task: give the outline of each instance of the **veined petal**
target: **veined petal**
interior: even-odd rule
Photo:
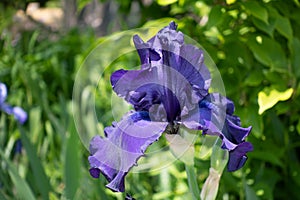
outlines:
[[[144,41],[137,35],[136,34],[133,38],[133,41],[138,52],[141,62],[142,66],[145,66],[145,64],[149,64],[153,61],[158,61],[160,58],[160,54],[149,46],[152,46],[148,43],[144,43]]]
[[[106,128],[105,131],[106,137],[95,136],[90,143],[90,153],[89,160],[91,168],[90,172],[92,176],[97,178],[101,172],[109,182],[106,186],[114,191],[122,192],[125,190],[124,179],[131,167],[137,164],[137,160],[143,155],[147,147],[159,138],[164,131],[167,125],[167,123],[148,121],[149,117],[145,112],[132,112],[124,116],[122,120],[111,127]]]
[[[245,128],[241,127],[240,118],[234,115],[233,116],[234,107],[233,102],[218,93],[213,93],[209,95],[203,100],[199,103],[200,107],[200,115],[205,112],[206,114],[206,120],[214,124],[214,129],[207,131],[207,134],[211,134],[211,132],[217,132],[222,138],[222,139],[227,142],[223,144],[223,148],[230,150],[232,150],[232,145],[225,145],[231,143],[236,145],[244,141],[250,132],[252,127]]]
[[[133,39],[135,45],[139,54],[141,60],[142,66],[142,70],[150,66],[160,66],[168,70],[168,66],[174,69],[182,75],[186,79],[201,98],[202,98],[208,94],[208,90],[210,86],[211,81],[210,72],[204,64],[204,55],[202,51],[198,48],[192,45],[188,45],[184,44],[184,37],[181,31],[176,31],[177,26],[173,21],[169,25],[161,30],[145,44],[139,36],[135,35]]]
[[[113,88],[116,93],[134,106],[135,110],[140,111],[142,110],[147,111],[151,111],[150,116],[157,121],[167,121],[157,117],[157,113],[165,113],[166,115],[164,118],[171,122],[180,120],[181,112],[184,111],[186,112],[197,107],[197,103],[200,99],[192,88],[189,82],[179,73],[171,67],[164,66],[164,68],[160,66],[157,66],[146,69],[125,71],[127,70],[119,70],[113,73],[111,77],[111,81]],[[161,112],[161,107],[157,105],[162,104],[165,112]],[[158,108],[160,110],[155,110],[154,108]]]

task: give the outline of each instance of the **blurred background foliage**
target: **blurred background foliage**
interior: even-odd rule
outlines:
[[[0,112],[0,199],[124,199],[123,194],[115,194],[104,188],[105,181],[102,176],[99,181],[89,177],[87,157],[89,153],[78,138],[72,113],[72,95],[75,76],[87,55],[99,44],[116,32],[146,26],[153,26],[159,29],[174,19],[179,25],[179,30],[201,44],[215,62],[222,76],[226,90],[226,95],[236,103],[236,112],[241,118],[243,126],[253,125],[252,133],[247,139],[254,144],[254,151],[248,154],[249,158],[245,167],[235,173],[223,172],[217,199],[244,199],[248,200],[265,199],[299,199],[300,177],[300,82],[300,58],[297,54],[300,50],[300,4],[298,0],[240,0],[114,0],[110,1],[86,0],[18,0],[14,1],[2,0],[0,4],[0,81],[6,84],[9,90],[8,103],[21,106],[28,112],[29,118],[27,123],[21,127],[10,117]],[[126,180],[127,191],[137,199],[190,199],[184,165],[178,161],[169,167],[152,173],[130,173]],[[96,92],[96,110],[100,120],[96,125],[100,131],[113,120],[110,103],[111,91],[109,76],[114,69],[123,67],[128,68],[138,65],[137,53],[124,57],[120,57],[105,71]],[[195,163],[198,182],[201,186],[208,175],[209,159],[195,154]],[[197,141],[196,148],[200,149],[201,141]],[[96,123],[91,120],[85,123]]]

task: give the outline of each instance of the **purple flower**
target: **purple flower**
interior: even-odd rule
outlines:
[[[10,115],[14,115],[14,117],[19,123],[24,124],[27,119],[27,114],[22,108],[15,106],[17,107],[14,107],[5,103],[5,101],[7,97],[7,90],[6,85],[0,82],[0,110],[4,112],[5,112]]]
[[[242,128],[238,117],[233,115],[234,105],[231,101],[217,93],[209,93],[211,79],[209,71],[204,64],[203,52],[194,46],[185,44],[182,32],[176,31],[177,25],[172,21],[168,26],[159,31],[155,36],[145,43],[139,36],[135,35],[133,40],[141,60],[141,70],[118,70],[111,75],[111,83],[114,91],[128,102],[133,105],[134,110],[125,115],[122,120],[111,127],[105,128],[105,137],[96,136],[91,140],[89,161],[91,166],[90,174],[97,179],[101,172],[109,182],[107,186],[110,190],[124,192],[124,178],[132,166],[136,165],[137,161],[144,153],[147,147],[161,136],[163,132],[176,135],[181,126],[191,129],[202,130],[203,134],[216,135],[222,139],[223,143],[222,148],[228,150],[230,155],[228,166],[228,171],[234,171],[243,166],[247,158],[246,153],[252,150],[252,145],[244,140],[252,128]]]

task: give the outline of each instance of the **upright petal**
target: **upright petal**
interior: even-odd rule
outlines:
[[[154,122],[148,121],[149,117],[145,112],[132,112],[124,116],[122,120],[111,127],[107,127],[105,130],[106,137],[95,136],[90,143],[90,153],[89,160],[91,168],[90,171],[91,175],[96,178],[99,177],[100,173],[104,175],[109,182],[106,186],[114,191],[121,192],[125,191],[124,179],[131,167],[137,164],[137,160],[143,155],[147,147],[159,138],[164,131],[168,123]]]
[[[149,43],[144,43],[144,41],[137,35],[136,34],[133,38],[133,41],[138,52],[141,62],[142,66],[148,66],[144,64],[149,64],[153,61],[157,61],[160,59],[160,55],[159,52],[155,51],[151,46]]]
[[[145,44],[136,34],[133,39],[141,60],[142,66],[142,70],[150,66],[152,67],[159,66],[165,69],[162,72],[170,70],[168,68],[170,67],[174,69],[184,77],[190,84],[195,91],[196,91],[200,98],[202,98],[208,94],[208,90],[210,86],[211,81],[210,72],[204,64],[204,56],[202,50],[192,45],[188,45],[184,44],[184,36],[180,31],[176,31],[177,26],[173,21],[169,25],[161,30],[152,38]]]

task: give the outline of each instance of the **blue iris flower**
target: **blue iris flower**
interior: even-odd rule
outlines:
[[[6,85],[0,82],[0,110],[10,115],[13,115],[14,117],[20,124],[24,124],[27,119],[27,113],[21,108],[17,106],[14,107],[6,103],[5,101],[7,97],[7,90]]]
[[[210,73],[204,62],[204,56],[203,51],[194,46],[184,43],[183,33],[176,31],[177,25],[172,21],[168,26],[159,31],[153,38],[145,42],[137,35],[133,36],[133,40],[141,61],[141,70],[117,70],[111,76],[111,83],[114,91],[128,102],[133,105],[134,110],[126,114],[119,122],[115,122],[109,127],[104,128],[105,137],[96,136],[91,140],[89,162],[91,167],[89,172],[94,178],[98,178],[100,174],[104,175],[108,181],[107,187],[116,192],[125,192],[124,179],[126,175],[144,153],[148,146],[160,138],[162,133],[177,134],[179,129],[183,127],[194,130],[202,130],[203,134],[219,136],[223,140],[222,148],[229,151],[228,171],[234,171],[242,167],[247,159],[246,153],[253,150],[251,143],[245,141],[252,127],[245,128],[241,127],[240,118],[234,115],[234,103],[219,93],[208,93],[211,81]]]

